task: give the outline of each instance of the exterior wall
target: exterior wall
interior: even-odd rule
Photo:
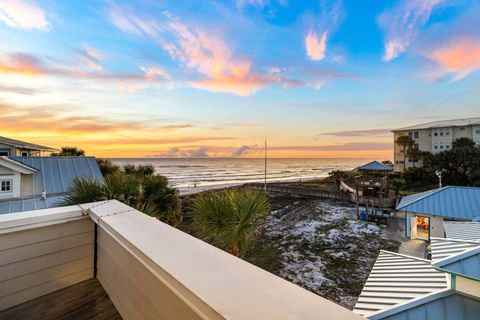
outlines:
[[[30,196],[35,195],[33,183],[34,175],[30,175],[24,174],[21,176],[20,193],[21,198],[22,197],[26,197]]]
[[[0,190],[0,199],[4,199],[15,198],[20,197],[21,193],[21,173],[2,167],[0,167],[0,180],[11,180],[12,182],[12,188],[11,192],[1,192]]]
[[[27,220],[36,220],[35,224],[30,227],[25,227],[25,221],[19,222],[18,226],[12,225],[12,217],[24,217],[35,211],[3,215],[0,219],[0,272],[0,310],[2,310],[66,287],[93,277],[94,253],[94,223],[87,217],[82,216],[81,211],[77,208],[75,214],[78,218],[72,217],[72,213],[68,219],[54,221],[48,212],[56,212],[63,208],[42,210],[43,214]]]
[[[451,149],[454,140],[464,137],[470,138],[480,145],[480,126],[453,127],[449,127],[426,129],[422,129],[403,131],[394,131],[394,169],[396,172],[400,172],[404,170],[403,159],[403,153],[400,146],[395,143],[396,139],[400,136],[407,135],[411,136],[412,138],[418,146],[419,150],[426,152],[437,153]],[[413,162],[407,160],[406,168],[410,168],[414,166]],[[414,165],[418,167],[422,166],[422,162],[419,162]]]
[[[480,281],[472,280],[461,276],[457,276],[453,275],[452,277],[454,277],[455,289],[460,292],[464,293],[468,295],[480,298]]]

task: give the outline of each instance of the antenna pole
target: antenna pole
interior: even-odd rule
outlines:
[[[264,166],[264,190],[266,193],[267,189],[267,139],[265,136],[265,148],[264,155],[265,153]]]

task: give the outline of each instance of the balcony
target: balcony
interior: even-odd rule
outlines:
[[[180,231],[116,201],[106,201],[92,204],[0,215],[0,319],[66,318],[85,319],[89,318],[128,319],[311,319],[321,317],[325,319],[363,319],[354,313]]]

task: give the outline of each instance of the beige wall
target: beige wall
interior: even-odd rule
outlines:
[[[480,298],[480,282],[478,281],[473,280],[460,276],[455,276],[454,274],[455,280],[455,289],[460,292],[464,293],[468,295]]]
[[[87,216],[72,221],[34,228],[0,234],[0,310],[13,306],[93,277],[94,224]]]

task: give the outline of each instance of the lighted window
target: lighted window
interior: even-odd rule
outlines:
[[[1,180],[0,183],[0,192],[11,192],[12,190],[12,180]]]

